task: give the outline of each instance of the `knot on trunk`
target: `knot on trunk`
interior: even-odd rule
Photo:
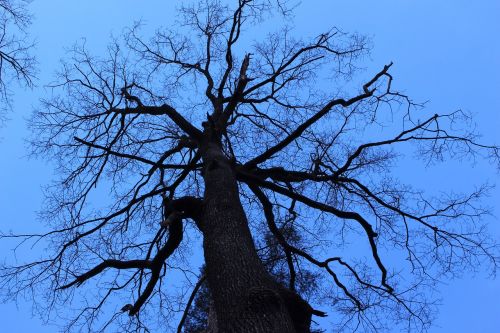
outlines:
[[[300,295],[295,292],[285,288],[281,287],[274,289],[263,287],[254,287],[249,290],[247,296],[247,304],[254,313],[267,313],[270,308],[278,309],[284,306],[286,308],[295,330],[298,333],[309,333],[313,315],[325,317],[326,313],[313,309],[308,302],[303,299]]]
[[[159,224],[164,228],[168,228],[171,224],[175,223],[180,220],[184,217],[184,214],[182,212],[176,211],[171,211],[166,218]]]
[[[278,291],[280,296],[284,303],[291,318],[296,332],[299,333],[309,333],[312,319],[312,315],[324,317],[326,316],[326,313],[313,309],[308,302],[303,299],[300,295],[293,291],[285,288],[280,288]]]
[[[185,196],[180,198],[174,199],[163,198],[163,220],[159,223],[163,228],[167,228],[176,222],[186,218],[190,218],[196,222],[194,223],[198,223],[200,218],[200,211],[201,211],[203,202],[201,198],[198,198],[189,196]]]

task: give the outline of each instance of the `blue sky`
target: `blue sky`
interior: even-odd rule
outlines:
[[[500,44],[498,36],[500,32],[500,2],[496,0],[471,1],[457,0],[432,1],[428,0],[330,1],[308,0],[296,9],[296,27],[300,33],[313,35],[333,25],[346,31],[367,34],[373,38],[373,52],[363,65],[375,71],[388,62],[394,61],[393,73],[399,86],[416,100],[429,100],[428,107],[431,113],[452,111],[460,108],[475,113],[479,131],[484,135],[484,141],[500,143],[500,93]],[[28,134],[24,122],[44,91],[43,85],[51,81],[66,48],[82,37],[86,38],[88,47],[98,52],[104,48],[113,32],[117,35],[136,20],[142,19],[151,27],[171,24],[174,13],[172,5],[163,5],[164,1],[154,0],[138,2],[130,0],[82,1],[52,0],[48,1],[34,0],[30,7],[35,17],[30,33],[38,40],[35,52],[40,64],[38,87],[32,91],[15,89],[14,110],[6,127],[0,130],[0,151],[2,158],[0,165],[0,230],[22,231],[38,229],[35,212],[41,207],[41,187],[48,184],[53,176],[50,163],[26,158],[24,139]],[[480,269],[475,276],[465,272],[462,279],[443,284],[440,314],[431,332],[468,332],[489,333],[500,327],[499,305],[500,281],[487,278],[486,273]],[[449,164],[437,166],[430,170],[418,170],[409,165],[405,176],[411,175],[408,180],[430,187],[437,185],[445,189],[461,191],[487,181],[498,184],[499,177],[493,166],[479,162],[474,165]],[[43,327],[36,313],[33,318],[29,301],[0,305],[0,317],[3,331],[30,332],[55,332],[55,327]],[[497,188],[485,202],[494,208],[495,216],[500,216],[500,195]],[[490,231],[496,239],[500,238],[499,219],[491,217]],[[11,245],[2,243],[0,249],[3,256],[10,256]]]

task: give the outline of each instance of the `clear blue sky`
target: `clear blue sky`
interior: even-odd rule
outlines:
[[[484,134],[484,141],[500,143],[500,37],[500,2],[496,0],[471,1],[461,0],[387,0],[373,1],[307,0],[296,10],[297,31],[312,35],[334,25],[346,31],[355,31],[372,36],[374,48],[371,59],[367,59],[364,65],[375,70],[391,61],[395,62],[393,73],[401,87],[416,100],[429,100],[428,108],[434,113],[451,111],[461,108],[475,113],[479,131]],[[117,0],[96,1],[34,0],[30,7],[35,17],[31,32],[37,40],[36,55],[40,64],[39,86],[33,91],[16,90],[14,108],[6,127],[0,130],[0,157],[0,230],[24,231],[37,229],[35,212],[41,207],[41,187],[49,183],[53,175],[50,165],[45,162],[27,159],[23,140],[28,134],[24,121],[44,92],[42,86],[51,80],[66,47],[71,46],[78,38],[85,37],[90,49],[103,50],[111,33],[118,34],[137,19],[144,19],[150,27],[172,24],[173,6],[162,4],[168,1],[151,0],[147,1]],[[500,327],[500,280],[490,280],[481,268],[474,277],[466,272],[463,278],[442,286],[442,304],[436,326],[431,332],[459,332],[493,333]],[[468,189],[487,180],[498,184],[499,177],[492,166],[479,162],[476,166],[447,164],[425,172],[408,168],[406,175],[412,175],[413,181],[430,186],[438,184],[444,188],[459,191]],[[0,305],[1,332],[55,332],[55,327],[43,327],[37,315],[33,317],[29,301]],[[500,216],[498,188],[486,202],[493,207],[496,217]],[[500,239],[499,219],[491,217],[489,221],[494,238]],[[2,243],[0,247],[2,256],[11,256],[10,246]]]

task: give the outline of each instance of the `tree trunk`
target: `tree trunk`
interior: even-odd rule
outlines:
[[[280,291],[280,287],[267,272],[258,257],[248,225],[247,219],[240,201],[237,182],[230,162],[224,155],[219,145],[211,143],[203,150],[202,156],[206,167],[204,171],[205,189],[203,209],[200,224],[200,228],[204,236],[204,249],[207,277],[214,303],[217,319],[218,333],[257,332],[289,333],[297,331]]]

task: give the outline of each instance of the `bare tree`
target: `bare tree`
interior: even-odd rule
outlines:
[[[338,330],[372,332],[395,326],[409,331],[429,328],[433,312],[433,299],[428,290],[438,278],[451,277],[458,271],[481,264],[497,265],[496,246],[484,230],[480,218],[488,212],[479,205],[486,186],[466,195],[445,195],[433,198],[396,180],[392,173],[400,152],[414,146],[420,158],[429,163],[450,158],[473,158],[484,156],[499,162],[499,147],[480,144],[477,135],[469,131],[467,115],[460,111],[423,117],[421,106],[394,88],[390,63],[370,75],[358,70],[357,63],[369,52],[367,38],[334,28],[307,41],[293,37],[293,29],[284,28],[250,43],[243,37],[271,14],[289,15],[284,4],[253,0],[232,1],[229,5],[209,0],[180,8],[178,31],[158,30],[150,41],[142,36],[140,24],[127,31],[124,40],[111,43],[104,57],[91,56],[83,45],[75,47],[53,86],[55,95],[45,100],[32,119],[34,153],[57,161],[61,178],[48,192],[43,218],[51,228],[44,234],[4,235],[48,248],[39,259],[23,264],[4,266],[0,274],[3,288],[13,295],[31,290],[50,309],[61,303],[81,306],[66,328],[103,331],[115,324],[127,330],[150,331],[157,325],[162,331],[259,332],[310,332],[314,316],[332,316]],[[205,269],[199,274],[196,247],[202,242]]]
[[[0,91],[1,103],[0,109],[4,111],[9,108],[11,85],[14,80],[29,87],[33,85],[33,79],[35,74],[34,69],[35,60],[29,51],[32,46],[26,34],[26,28],[30,24],[31,18],[27,11],[26,6],[29,1],[25,0],[0,0]]]

